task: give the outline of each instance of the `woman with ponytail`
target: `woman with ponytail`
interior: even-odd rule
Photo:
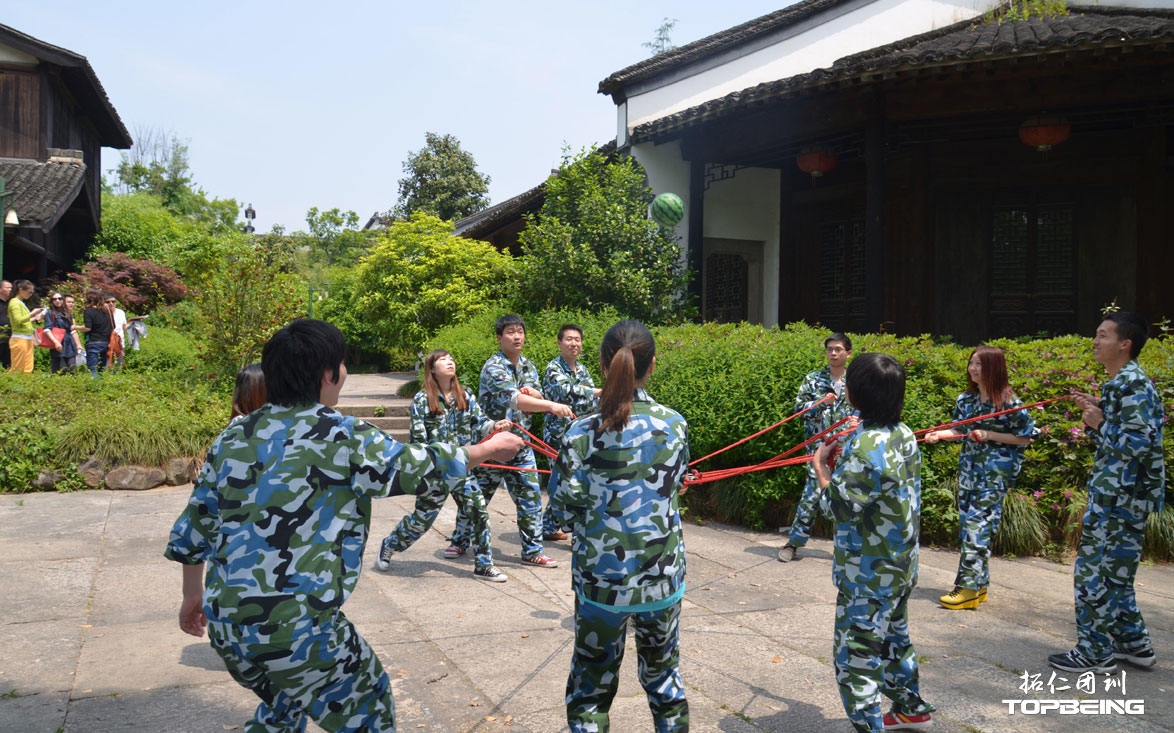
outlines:
[[[571,731],[608,730],[610,705],[616,693],[628,624],[635,630],[639,674],[658,732],[688,730],[688,707],[679,669],[679,617],[684,589],[685,555],[678,504],[689,459],[686,422],[678,413],[654,401],[644,388],[655,367],[655,343],[649,330],[638,321],[623,321],[610,328],[602,341],[600,365],[605,378],[599,413],[576,420],[566,431],[558,463],[563,480],[552,498],[556,510],[573,529],[572,581],[575,592],[575,644],[566,697],[568,723]]]

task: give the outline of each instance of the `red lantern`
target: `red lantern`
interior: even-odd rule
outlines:
[[[1051,150],[1054,146],[1062,143],[1068,139],[1071,130],[1070,126],[1064,118],[1056,116],[1041,116],[1028,119],[1019,127],[1019,137],[1023,143],[1034,148],[1042,153]]]
[[[837,163],[837,159],[834,153],[828,148],[810,148],[802,150],[797,157],[796,161],[799,168],[814,178],[818,178],[834,169]]]

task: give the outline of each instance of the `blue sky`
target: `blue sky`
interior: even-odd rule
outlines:
[[[561,161],[564,144],[575,150],[614,138],[616,114],[611,98],[597,93],[598,83],[613,72],[650,56],[646,48],[665,17],[678,19],[670,38],[679,46],[791,4],[753,0],[672,0],[572,2],[544,1],[323,2],[242,0],[183,3],[135,0],[5,0],[0,23],[87,57],[132,136],[142,130],[164,131],[187,143],[194,182],[212,196],[254,204],[257,230],[265,233],[278,223],[290,231],[303,229],[308,208],[355,210],[362,220],[395,204],[404,159],[424,145],[425,131],[455,135],[490,180],[490,198],[495,204],[535,186]],[[103,150],[103,170],[117,166],[120,151]]]

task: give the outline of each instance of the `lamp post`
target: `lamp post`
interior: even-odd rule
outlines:
[[[254,233],[255,229],[253,223],[256,216],[256,213],[250,202],[244,212],[244,215],[246,219],[246,224],[243,229],[244,233],[251,235]]]

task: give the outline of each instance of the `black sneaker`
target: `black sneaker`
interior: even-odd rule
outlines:
[[[1156,659],[1155,653],[1151,645],[1139,650],[1125,652],[1115,645],[1114,646],[1113,658],[1120,660],[1142,668],[1148,668],[1154,666]]]
[[[1075,648],[1066,653],[1049,655],[1048,662],[1052,667],[1062,671],[1077,673],[1091,672],[1098,673],[1114,672],[1117,668],[1116,661],[1112,655],[1103,660],[1097,661],[1089,659]]]
[[[390,564],[394,551],[391,546],[388,538],[384,538],[381,545],[379,554],[375,564],[377,569],[385,572],[390,569]]]
[[[508,581],[508,576],[494,566],[490,565],[482,568],[476,568],[473,573],[477,578],[491,582],[500,583]]]

